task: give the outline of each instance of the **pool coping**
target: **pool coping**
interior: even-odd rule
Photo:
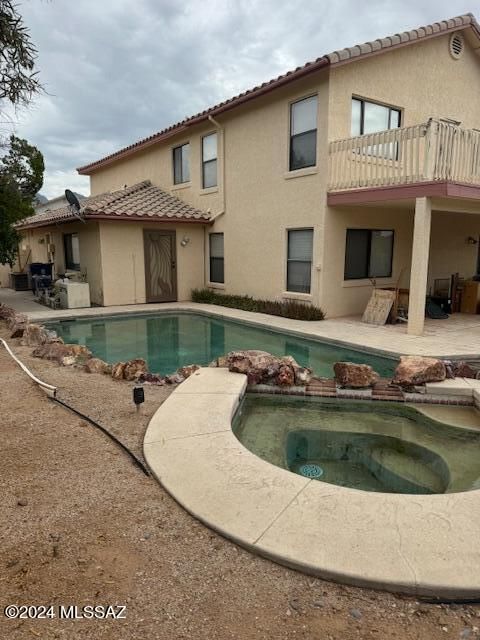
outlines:
[[[412,344],[407,348],[399,348],[385,349],[332,337],[322,334],[322,323],[331,321],[311,321],[295,320],[287,318],[214,305],[189,302],[152,304],[116,307],[95,307],[83,309],[67,310],[51,310],[26,313],[32,321],[48,324],[64,321],[75,321],[135,315],[168,315],[181,313],[220,318],[234,322],[247,324],[274,332],[287,334],[292,336],[326,344],[336,347],[345,348],[362,353],[376,355],[392,359],[397,359],[402,355],[427,355],[416,348],[419,338],[416,344]],[[438,358],[450,360],[480,360],[480,352],[468,353],[441,354],[428,352],[428,356]],[[392,335],[392,342],[399,336]]]
[[[364,492],[307,479],[263,461],[244,447],[233,434],[230,423],[247,388],[246,376],[217,368],[202,368],[181,384],[159,408],[149,423],[143,445],[145,458],[154,476],[182,507],[206,525],[253,552],[287,566],[324,578],[355,585],[424,596],[454,599],[477,598],[480,594],[480,549],[476,543],[480,529],[480,490],[454,494],[413,496]]]

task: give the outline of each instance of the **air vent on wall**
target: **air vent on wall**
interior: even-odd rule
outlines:
[[[450,38],[449,45],[450,52],[451,56],[455,59],[459,59],[464,51],[464,40],[463,35],[457,32],[452,34]]]

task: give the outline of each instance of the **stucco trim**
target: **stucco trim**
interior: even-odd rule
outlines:
[[[355,189],[337,192],[329,192],[327,195],[327,204],[331,206],[348,205],[384,201],[388,201],[406,199],[412,199],[420,197],[448,197],[480,200],[480,187],[474,185],[462,183],[446,181],[431,181],[411,184]]]

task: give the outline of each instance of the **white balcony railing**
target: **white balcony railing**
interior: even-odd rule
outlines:
[[[427,123],[334,141],[329,144],[329,191],[335,191],[382,186],[404,185],[428,181],[452,181],[480,186],[480,131],[465,129],[445,121],[431,119]]]

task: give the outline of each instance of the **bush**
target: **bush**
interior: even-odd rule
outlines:
[[[220,294],[206,288],[204,289],[193,289],[191,296],[193,302],[217,305],[249,311],[262,313],[294,319],[311,321],[324,319],[324,313],[320,308],[294,301],[284,301],[284,302],[255,299],[249,296],[229,295]]]

